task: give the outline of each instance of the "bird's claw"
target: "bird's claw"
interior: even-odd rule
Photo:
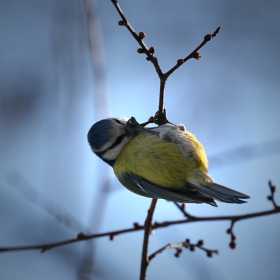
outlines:
[[[158,133],[150,129],[145,128],[140,125],[134,117],[131,117],[127,122],[124,127],[124,129],[127,133],[131,135],[135,135],[139,133],[139,132],[143,132],[152,134],[156,134],[157,135]]]

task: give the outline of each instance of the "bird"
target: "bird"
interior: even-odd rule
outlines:
[[[144,127],[138,123],[134,117],[128,118],[121,117],[119,118],[109,118],[101,120],[92,125],[87,136],[88,142],[93,152],[101,159],[112,167],[116,176],[122,185],[136,194],[146,197],[163,199],[180,203],[205,203],[217,207],[216,201],[241,204],[247,201],[241,200],[250,198],[249,196],[219,184],[208,174],[208,162],[205,150],[203,146],[191,132],[187,131],[183,124],[177,125],[168,123],[155,127]]]

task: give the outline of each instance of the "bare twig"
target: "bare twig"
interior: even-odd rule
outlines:
[[[192,216],[185,211],[185,207],[186,205],[185,203],[179,204],[178,202],[174,202],[174,203],[177,207],[183,214],[186,218],[190,219]]]
[[[149,266],[148,249],[149,237],[151,233],[152,229],[152,223],[153,213],[154,213],[157,201],[157,199],[153,198],[149,209],[148,212],[144,227],[145,229],[144,233],[144,237],[142,249],[141,269],[140,272],[140,280],[142,280],[146,279],[146,275],[148,264]]]
[[[159,77],[162,76],[162,71],[159,65],[156,57],[154,57],[155,48],[154,47],[148,48],[142,39],[146,37],[146,35],[143,31],[139,32],[139,35],[137,34],[126,18],[117,0],[111,0],[111,1],[114,5],[122,19],[119,23],[120,26],[125,26],[129,31],[141,47],[141,49],[137,49],[138,53],[145,53],[147,57],[147,60],[152,62]]]
[[[168,78],[172,73],[187,61],[192,58],[199,60],[201,56],[198,52],[203,46],[219,33],[220,27],[217,28],[213,33],[214,34],[209,34],[205,35],[203,40],[201,44],[197,47],[187,56],[183,59],[178,59],[176,64],[170,70],[165,73],[163,73],[157,59],[154,55],[155,51],[155,47],[148,48],[146,44],[145,44],[143,40],[146,36],[145,32],[141,31],[137,34],[125,16],[117,0],[111,0],[119,14],[122,19],[118,22],[120,26],[125,26],[129,31],[140,46],[141,48],[137,49],[138,53],[146,55],[146,60],[151,62],[154,66],[160,80],[160,86],[159,103],[158,110],[153,119],[154,123],[161,125],[169,122],[166,116],[166,112],[164,108],[164,99],[165,85]]]
[[[189,239],[186,239],[186,241],[174,244],[168,244],[165,246],[161,248],[149,256],[149,261],[150,261],[158,255],[167,249],[173,248],[176,249],[175,257],[179,257],[183,250],[181,249],[185,248],[188,249],[192,252],[195,251],[195,248],[198,248],[206,252],[206,254],[208,257],[212,257],[214,253],[215,254],[219,254],[219,251],[217,250],[208,249],[204,247],[203,246],[204,242],[203,240],[199,240],[196,244],[191,244]]]
[[[275,199],[276,186],[271,183],[273,182],[269,181],[269,186],[271,194],[271,195],[267,196],[267,199],[271,201],[274,207],[274,209],[273,210],[254,213],[236,216],[220,216],[218,220],[227,220],[231,221],[231,223],[230,227],[226,232],[231,235],[231,240],[229,244],[230,248],[235,249],[236,247],[236,241],[235,243],[236,237],[234,233],[233,234],[233,229],[236,222],[242,220],[263,216],[279,213],[280,211],[280,207],[276,204]],[[184,204],[180,205],[179,203],[175,202],[174,203],[176,206],[183,214],[187,219],[187,221],[191,222],[202,221],[211,221],[216,220],[215,217],[210,217],[206,218],[200,217],[196,217],[191,215],[186,212]]]
[[[202,57],[201,56],[198,52],[198,50],[199,50],[208,42],[219,33],[220,29],[220,27],[218,27],[214,32],[213,34],[209,34],[205,35],[202,43],[186,57],[184,59],[180,59],[178,60],[176,65],[167,72],[164,74],[168,77],[177,69],[183,64],[187,61],[192,58],[194,58],[198,60]]]
[[[229,221],[234,224],[238,221],[249,219],[257,217],[266,216],[274,214],[280,213],[280,208],[278,205],[277,207],[271,210],[258,212],[254,213],[241,215],[233,216],[229,216],[209,217],[198,217],[191,215],[190,214],[188,219],[159,223],[154,224],[153,228],[159,228],[173,225],[178,224],[183,224],[197,222],[218,221]],[[233,228],[233,225],[231,225],[231,228]]]
[[[137,231],[145,229],[144,228],[144,226],[141,226],[137,224],[134,224],[136,225],[132,228],[117,231],[113,231],[99,234],[86,235],[83,233],[79,233],[76,238],[66,240],[58,242],[53,243],[45,244],[30,246],[24,246],[4,247],[0,247],[0,253],[5,252],[21,251],[32,250],[39,250],[42,252],[44,252],[53,248],[54,248],[87,240],[95,238],[98,238],[108,236],[112,241],[115,237],[115,236],[120,234]]]

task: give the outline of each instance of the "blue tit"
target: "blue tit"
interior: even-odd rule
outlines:
[[[113,167],[115,175],[122,184],[129,190],[139,195],[151,198],[159,198],[182,203],[206,203],[216,207],[217,205],[214,200],[230,203],[244,203],[243,199],[249,198],[249,196],[216,183],[208,173],[208,163],[205,151],[202,145],[193,134],[187,131],[184,125],[179,125],[165,124],[157,127],[149,128],[142,127],[133,117],[131,119],[121,118],[110,118],[99,121],[92,126],[88,133],[88,141],[93,152],[104,161]]]

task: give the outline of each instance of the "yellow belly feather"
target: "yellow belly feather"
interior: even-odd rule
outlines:
[[[133,173],[159,186],[165,187],[178,190],[184,188],[186,182],[193,177],[192,171],[199,170],[207,171],[207,159],[203,147],[196,139],[194,135],[188,132],[184,132],[188,141],[192,142],[193,150],[195,158],[190,159],[173,143],[162,140],[158,136],[141,132],[126,145],[119,155],[115,163],[114,168],[115,175],[120,179],[124,173]]]

